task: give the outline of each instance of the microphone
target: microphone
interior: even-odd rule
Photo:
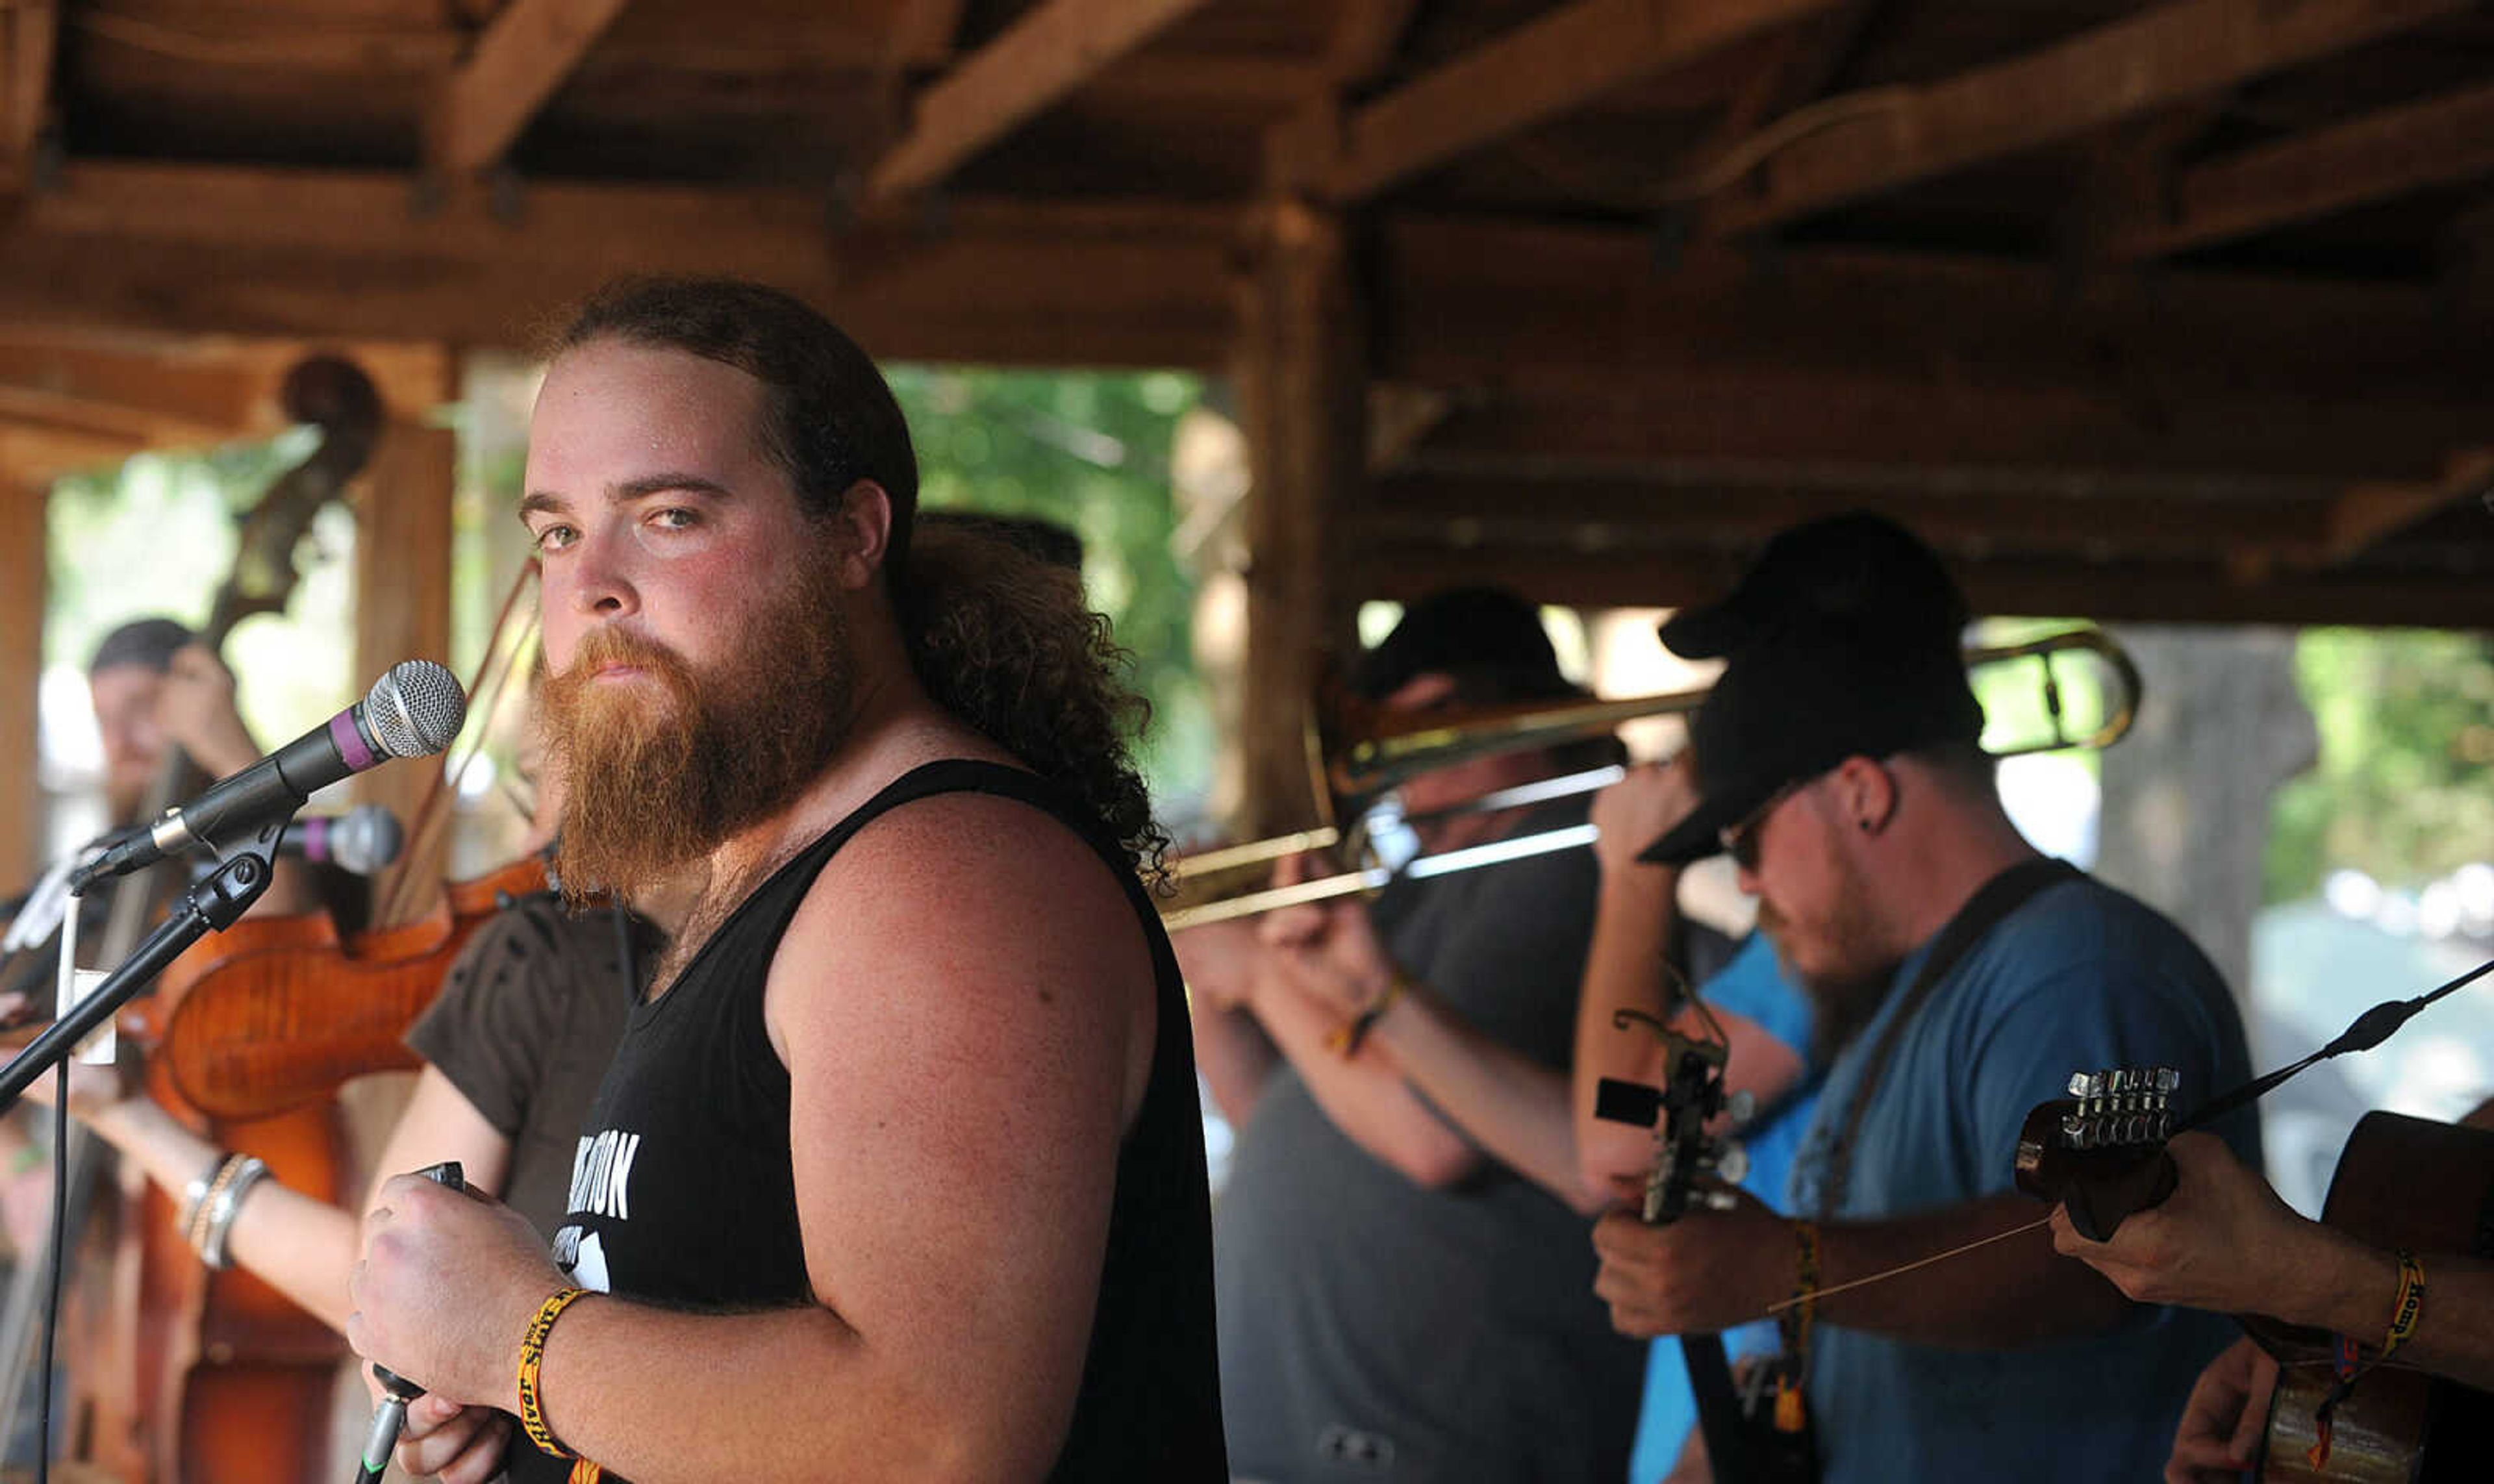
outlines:
[[[427,660],[407,660],[394,667],[375,683],[365,699],[243,770],[213,784],[184,805],[174,807],[143,831],[128,833],[79,874],[73,891],[81,892],[98,880],[130,873],[196,846],[246,834],[301,806],[312,792],[390,759],[433,754],[447,746],[465,719],[466,696],[448,669]]]
[[[404,833],[400,821],[386,806],[369,803],[357,805],[339,815],[314,815],[289,821],[276,845],[277,852],[317,863],[331,864],[356,875],[371,875],[395,863],[404,846]]]

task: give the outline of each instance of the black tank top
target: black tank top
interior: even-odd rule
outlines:
[[[736,909],[661,997],[635,1007],[580,1144],[566,1217],[554,1241],[555,1257],[583,1287],[676,1308],[749,1309],[814,1302],[803,1253],[790,1162],[788,1073],[769,1042],[763,1017],[766,976],[790,921],[826,863],[860,829],[888,810],[931,795],[967,791],[1018,800],[1047,813],[1090,843],[1125,890],[1149,945],[1155,975],[1157,1039],[1142,1105],[1118,1156],[1110,1225],[1080,1394],[1051,1480],[1225,1480],[1227,1475],[1219,1405],[1204,1150],[1186,1008],[1175,960],[1141,882],[1083,811],[1036,774],[988,763],[954,759],[925,765],[898,778],[776,871]],[[513,1484],[566,1478],[568,1468],[515,1436],[509,1460]]]

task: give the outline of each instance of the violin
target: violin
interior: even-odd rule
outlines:
[[[215,1119],[261,1119],[326,1100],[353,1075],[420,1066],[401,1038],[439,992],[451,963],[478,926],[519,898],[550,889],[544,861],[532,854],[475,878],[450,883],[430,911],[412,922],[342,937],[327,915],[245,922],[209,944],[216,952],[177,962],[158,995],[124,1016],[124,1027],[154,1046],[149,1060],[180,1102]]]

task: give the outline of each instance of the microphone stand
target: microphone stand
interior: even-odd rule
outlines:
[[[0,1068],[0,1112],[15,1105],[26,1087],[37,1077],[69,1055],[75,1046],[200,938],[232,925],[267,889],[272,875],[276,842],[287,821],[281,817],[257,832],[250,842],[226,857],[210,873],[182,897],[173,910],[91,994]]]
[[[202,936],[231,926],[269,887],[277,842],[287,821],[282,816],[264,826],[181,898],[177,907],[97,989],[0,1069],[0,1113],[15,1105],[32,1080],[72,1055],[78,1044]],[[0,1315],[0,1394],[7,1401],[6,1427],[14,1432],[17,1398],[32,1345],[38,1264],[22,1258]],[[54,1191],[51,1306],[58,1306],[60,1277],[69,1255],[65,1219],[75,1191],[81,1206],[92,1161],[80,1129],[69,1120],[66,1095],[59,1111],[64,1142],[59,1154],[69,1169]],[[50,1313],[45,1324],[44,1405],[39,1409],[36,1455],[38,1480],[47,1477],[51,1444],[50,1391],[50,1339],[58,1315]]]

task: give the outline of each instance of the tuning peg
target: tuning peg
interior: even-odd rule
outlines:
[[[2067,1091],[2074,1098],[2084,1100],[2093,1097],[2096,1091],[2095,1079],[2090,1074],[2083,1072],[2074,1072],[2068,1080]]]
[[[1718,1190],[1704,1193],[1697,1200],[1708,1209],[1718,1211],[1730,1211],[1738,1206],[1738,1199],[1728,1192]]]
[[[1726,1101],[1726,1110],[1735,1124],[1747,1124],[1755,1112],[1756,1101],[1751,1091],[1744,1089],[1732,1093]]]
[[[1746,1179],[1749,1169],[1749,1161],[1745,1147],[1737,1143],[1725,1143],[1718,1151],[1713,1163],[1714,1172],[1724,1181],[1736,1184]]]

